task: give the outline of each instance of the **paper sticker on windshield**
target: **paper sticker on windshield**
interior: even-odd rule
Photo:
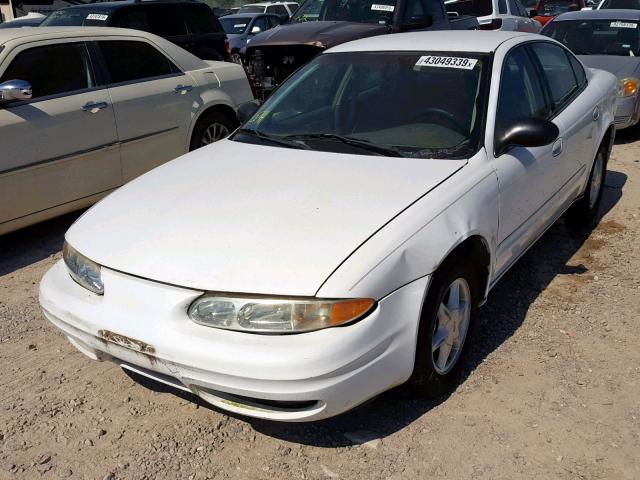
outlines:
[[[87,14],[86,20],[93,20],[106,21],[108,17],[108,15],[102,14],[89,14],[88,16]]]
[[[619,21],[615,21],[610,23],[610,27],[619,28],[626,28],[633,29],[637,28],[638,23],[626,22]]]
[[[233,28],[242,28],[246,27],[246,24],[235,24],[234,23]]]
[[[376,4],[372,4],[371,6],[371,10],[393,12],[395,8],[393,5]]]
[[[429,67],[452,68],[470,70],[474,68],[478,60],[469,58],[441,56],[435,56],[429,55],[420,57],[414,67]]]

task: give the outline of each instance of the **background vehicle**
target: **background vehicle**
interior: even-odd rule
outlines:
[[[530,11],[530,15],[543,26],[557,16],[565,12],[578,11],[586,7],[585,0],[538,0],[535,8]]]
[[[616,128],[621,129],[637,125],[640,119],[640,27],[640,10],[610,10],[602,9],[567,13],[559,16],[545,26],[542,33],[566,45],[588,67],[606,70],[617,76],[619,84],[615,118]]]
[[[602,0],[597,7],[599,9],[621,9],[640,10],[640,0]]]
[[[273,89],[288,77],[291,73],[327,48],[352,40],[379,35],[414,30],[424,30],[469,29],[478,28],[478,20],[470,16],[458,16],[450,18],[447,14],[442,0],[386,0],[382,3],[378,0],[306,0],[298,9],[287,23],[252,38],[246,47],[245,60],[250,77],[258,93],[259,98],[266,98]]]
[[[205,62],[162,38],[139,31],[105,28],[44,28],[0,29],[0,149],[0,234],[64,213],[90,205],[117,187],[154,167],[201,145],[223,137],[236,127],[234,107],[253,98],[245,73],[240,66],[226,62]]]
[[[275,27],[282,23],[282,17],[277,15],[258,13],[243,13],[239,14],[227,15],[219,19],[220,22],[227,36],[232,60],[241,64],[242,60],[241,52],[245,48],[248,39],[260,33]]]
[[[45,15],[33,12],[21,17],[1,23],[0,24],[0,28],[11,28],[32,27],[39,26],[46,17]]]
[[[531,18],[527,10],[520,2],[520,0],[449,0],[445,2],[445,6],[448,13],[455,16],[462,15],[471,15],[477,17],[480,25],[480,29],[487,30],[498,30],[519,31],[532,33],[536,33],[540,30],[541,26],[537,21]]]
[[[585,226],[597,212],[603,189],[606,164],[614,138],[613,115],[616,81],[607,71],[586,70],[568,49],[546,37],[514,32],[424,32],[370,38],[335,47],[299,70],[230,138],[162,166],[109,196],[75,222],[65,235],[64,259],[51,268],[40,284],[40,301],[47,318],[68,337],[74,346],[93,359],[107,360],[200,396],[205,401],[239,414],[286,421],[316,420],[339,414],[407,380],[420,396],[438,397],[455,386],[465,346],[475,342],[471,329],[478,306],[501,277],[569,207],[568,218]]]
[[[290,18],[299,6],[297,2],[260,2],[262,3],[246,4],[239,9],[238,13],[266,13],[278,15],[284,19]]]
[[[209,7],[202,3],[190,0],[176,1],[148,1],[124,0],[124,1],[97,3],[69,7],[53,12],[40,26],[84,26],[129,28],[149,32],[165,38],[204,60],[231,60],[226,36],[218,20]]]

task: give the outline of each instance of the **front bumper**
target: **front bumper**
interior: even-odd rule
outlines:
[[[153,282],[102,268],[105,296],[94,295],[78,285],[70,278],[62,260],[46,274],[40,285],[40,300],[45,316],[66,335],[74,346],[93,359],[110,361],[157,380],[194,393],[219,408],[250,416],[285,421],[309,421],[333,416],[350,409],[382,392],[406,381],[412,373],[420,310],[429,279],[425,277],[415,281],[380,300],[375,311],[362,320],[347,326],[294,335],[262,335],[221,330],[197,325],[186,316],[187,307],[203,292]]]
[[[640,113],[638,109],[638,104],[636,95],[629,97],[617,97],[616,102],[615,118],[614,119],[616,129],[620,130],[631,127],[637,124],[640,117]]]

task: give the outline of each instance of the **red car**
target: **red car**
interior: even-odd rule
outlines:
[[[543,26],[559,14],[571,11],[576,11],[580,10],[586,6],[585,0],[539,0],[536,2],[523,2],[527,8],[533,8],[530,11],[531,17],[538,21]]]

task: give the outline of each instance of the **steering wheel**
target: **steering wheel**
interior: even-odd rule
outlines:
[[[413,115],[411,119],[414,122],[418,120],[427,120],[431,118],[437,118],[444,119],[451,126],[453,130],[462,135],[467,136],[469,133],[465,127],[459,122],[455,118],[451,113],[443,109],[437,108],[427,108]]]

